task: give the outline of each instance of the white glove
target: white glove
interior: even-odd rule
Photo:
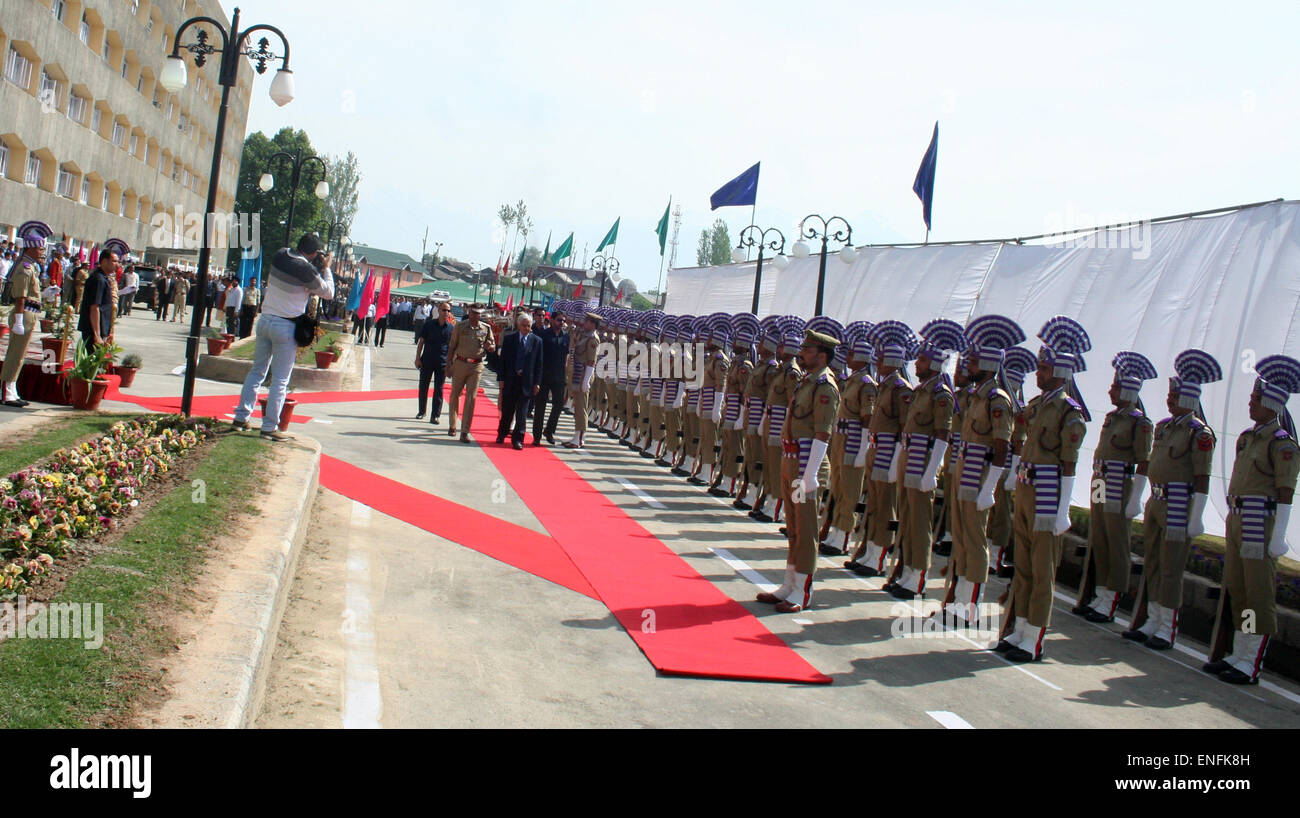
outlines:
[[[1279,558],[1287,554],[1289,549],[1286,540],[1286,533],[1292,508],[1291,505],[1278,503],[1276,511],[1273,531],[1268,546],[1268,553],[1270,557]]]
[[[672,405],[672,409],[680,409],[684,406],[685,396],[685,390],[679,389],[677,393],[677,396]]]
[[[1003,486],[1006,491],[1014,491],[1015,487],[1019,464],[1021,459],[1019,455],[1011,454],[1010,461],[1006,471],[1006,479]]]
[[[997,483],[1001,479],[1004,467],[990,466],[983,482],[976,500],[976,509],[981,512],[992,508],[995,504],[995,491]]]
[[[1142,498],[1149,482],[1147,475],[1139,474],[1135,474],[1132,480],[1130,497],[1124,511],[1125,518],[1130,520],[1134,519],[1141,513],[1143,506]]]
[[[1204,533],[1203,515],[1208,499],[1208,495],[1203,493],[1193,493],[1186,531],[1188,541]]]
[[[806,497],[814,497],[819,486],[818,474],[829,447],[827,442],[814,438],[811,442],[811,451],[801,480]]]
[[[733,431],[739,431],[746,428],[746,410],[742,409],[732,427]]]
[[[584,373],[581,391],[585,393],[590,391],[595,371],[594,367],[587,367]]]
[[[926,470],[922,476],[920,483],[920,489],[927,492],[935,490],[937,486],[937,475],[948,448],[948,441],[935,438]]]
[[[11,330],[14,335],[19,336],[26,334],[24,323],[24,310],[16,310],[16,316]]]
[[[724,396],[715,393],[714,397],[713,406],[709,416],[714,423],[720,422],[723,414],[723,400]]]
[[[894,451],[889,470],[887,483],[897,483],[899,475],[903,448],[901,442],[895,444]]]
[[[1055,524],[1053,530],[1054,536],[1059,536],[1065,533],[1070,527],[1069,513],[1072,494],[1075,482],[1075,476],[1061,476],[1060,495]]]
[[[864,468],[866,463],[867,453],[869,447],[866,440],[862,440],[860,444],[859,450],[854,460],[853,464],[854,468]]]

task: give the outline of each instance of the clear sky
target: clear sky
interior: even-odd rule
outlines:
[[[841,215],[853,225],[855,244],[923,240],[921,208],[910,188],[937,119],[941,128],[932,240],[999,238],[1295,196],[1300,188],[1294,140],[1300,131],[1300,68],[1293,56],[1300,3],[913,3],[569,0],[478,2],[249,0],[241,5],[246,22],[279,25],[290,39],[298,98],[283,110],[268,100],[269,76],[257,80],[248,128],[273,133],[284,125],[305,129],[320,153],[357,153],[363,178],[353,241],[419,256],[425,229],[447,256],[494,267],[501,247],[494,216],[502,203],[526,200],[540,247],[553,230],[555,245],[574,230],[579,260],[622,217],[617,257],[642,291],[656,287],[660,262],[654,228],[670,198],[684,206],[677,266],[694,266],[698,233],[712,222],[709,194],[758,160],[762,162],[756,221],[792,232],[806,214]],[[736,234],[751,221],[748,207],[719,210]]]

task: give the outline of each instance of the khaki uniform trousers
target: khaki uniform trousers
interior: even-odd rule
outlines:
[[[1278,620],[1276,612],[1276,560],[1266,555],[1263,559],[1243,559],[1240,554],[1242,542],[1242,519],[1240,514],[1232,513],[1227,517],[1224,583],[1229,593],[1236,630],[1242,631],[1248,614],[1253,615],[1253,629],[1256,634],[1275,636],[1278,632]],[[1264,537],[1266,545],[1272,536],[1275,520],[1270,517],[1266,522]]]
[[[744,439],[744,455],[746,480],[749,484],[759,488],[763,487],[764,463],[766,451],[765,440],[761,435],[746,431]]]
[[[952,508],[952,525],[951,529],[953,545],[952,556],[954,568],[954,577],[962,577],[975,584],[983,584],[988,580],[989,554],[986,532],[990,510],[979,511],[976,502],[958,499],[956,490],[946,496],[945,502]],[[953,485],[959,481],[952,480]]]
[[[1162,498],[1153,497],[1148,500],[1144,516],[1144,575],[1146,579],[1147,599],[1171,610],[1177,610],[1183,604],[1183,577],[1190,550],[1190,539],[1185,538],[1181,541],[1172,541],[1167,538],[1167,501]]]
[[[782,457],[780,468],[781,496],[785,504],[784,519],[787,531],[788,547],[787,564],[793,564],[797,573],[811,576],[815,573],[818,557],[818,516],[816,496],[817,492],[805,496],[805,502],[793,503],[793,484],[800,478],[798,457]],[[830,477],[824,460],[819,477],[819,486]],[[777,447],[779,452],[784,447]]]
[[[901,493],[899,508],[899,542],[902,548],[902,556],[903,564],[919,571],[928,571],[931,563],[931,551],[933,544],[933,493],[904,487]]]
[[[865,465],[861,468],[843,464],[845,441],[843,437],[836,436],[836,444],[832,447],[831,494],[834,504],[831,522],[832,527],[848,532],[853,532],[858,502],[861,500],[866,470]]]
[[[868,498],[868,511],[867,540],[886,550],[890,549],[894,544],[894,524],[899,492],[899,484],[873,480],[868,480],[867,494]]]
[[[18,314],[16,310],[10,314],[9,324],[11,331],[8,336],[8,346],[0,378],[3,383],[10,383],[18,380],[30,341],[39,325],[40,312],[30,310],[26,311],[23,317],[25,334],[17,335],[12,332],[12,327]]]
[[[449,409],[450,429],[458,429],[457,418],[461,393],[465,392],[463,415],[459,428],[467,434],[471,427],[479,383],[484,367],[482,363],[474,364],[459,360],[454,360],[452,370],[452,385]]]
[[[588,402],[588,393],[575,388],[571,388],[571,394],[573,409],[575,431],[580,434],[584,434],[588,426],[588,418],[587,414]]]
[[[1035,493],[1032,486],[1021,482],[1016,489],[1013,521],[1015,542],[1015,575],[1012,581],[1012,589],[1014,596],[1014,615],[1018,618],[1026,618],[1032,627],[1047,628],[1050,623],[1055,585],[1055,576],[1062,552],[1063,536],[1054,536],[1051,531],[1034,531]]]
[[[741,476],[744,456],[743,448],[744,442],[744,431],[734,429],[724,421],[724,428],[722,434],[722,447],[720,467],[723,476],[733,480]]]
[[[995,555],[999,550],[1006,549],[1013,544],[1013,494],[1007,491],[1001,479],[995,491],[995,504],[989,514],[987,534],[992,551]],[[1007,556],[1014,561],[1014,551],[1008,551]]]
[[[1104,505],[1093,503],[1090,508],[1089,543],[1096,574],[1096,587],[1106,588],[1121,594],[1127,591],[1131,569],[1131,550],[1130,523],[1121,512],[1107,512]],[[1127,504],[1132,486],[1126,486],[1122,507]],[[1157,587],[1148,578],[1148,588],[1153,590]],[[1152,532],[1149,522],[1144,531]],[[1152,600],[1165,604],[1152,596]],[[1181,588],[1181,575],[1178,583]]]

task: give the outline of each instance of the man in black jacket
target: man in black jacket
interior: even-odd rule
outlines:
[[[528,412],[533,399],[540,392],[543,372],[543,341],[532,331],[532,318],[525,313],[518,316],[516,324],[518,331],[503,338],[501,354],[501,371],[503,379],[500,400],[501,419],[498,427],[497,444],[503,443],[513,424],[513,449],[522,450]]]
[[[420,373],[418,392],[419,410],[415,420],[423,420],[425,413],[430,382],[433,381],[433,398],[430,422],[435,425],[439,422],[442,405],[448,347],[454,324],[450,303],[440,303],[437,308],[437,319],[425,321],[416,337],[417,349],[415,364]]]
[[[555,445],[554,437],[564,400],[566,385],[566,362],[570,339],[564,328],[564,318],[559,312],[550,316],[550,327],[540,327],[537,333],[543,344],[543,370],[541,388],[534,402],[533,445],[540,446],[543,435],[551,445]],[[549,419],[547,415],[548,404],[550,408]]]

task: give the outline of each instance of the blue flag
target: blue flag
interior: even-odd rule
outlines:
[[[936,122],[931,143],[923,159],[914,183],[913,190],[920,199],[923,205],[923,216],[928,232],[931,228],[931,217],[937,161],[938,123]]]
[[[242,254],[241,259],[239,273],[240,286],[246,289],[249,285],[250,279],[257,278],[259,282],[259,287],[262,282],[261,277],[262,256],[259,249],[255,255],[251,251],[246,251]]]
[[[346,308],[348,312],[354,312],[359,309],[363,292],[365,289],[365,285],[373,274],[372,269],[363,282],[359,275],[354,275],[353,282]]]
[[[725,185],[711,196],[711,209],[716,210],[723,207],[736,206],[755,206],[759,176],[760,162],[755,165]]]

